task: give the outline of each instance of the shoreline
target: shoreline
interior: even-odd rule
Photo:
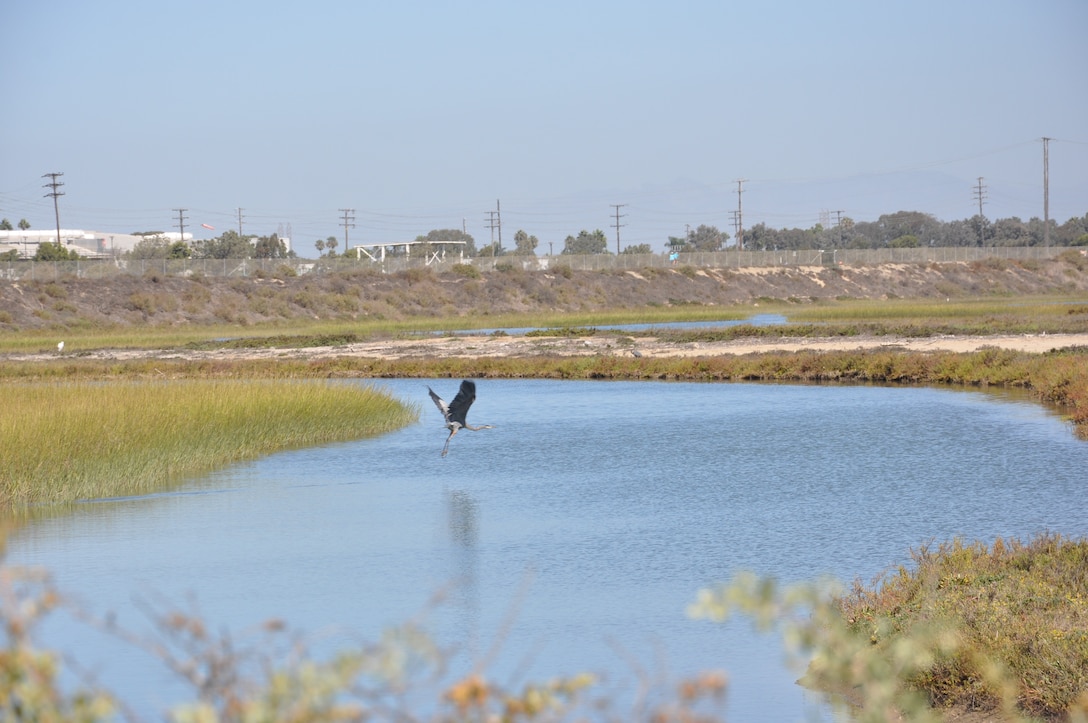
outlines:
[[[479,336],[446,336],[433,338],[384,340],[320,347],[194,350],[174,349],[98,349],[85,351],[3,354],[0,360],[8,362],[40,362],[83,359],[102,361],[167,360],[185,361],[282,359],[377,358],[388,360],[428,358],[630,356],[636,352],[643,357],[686,358],[806,351],[829,352],[884,350],[908,352],[938,351],[968,353],[993,348],[1039,354],[1071,346],[1088,346],[1088,334],[1040,334],[1019,335],[908,337],[878,337],[746,338],[715,342],[671,342],[652,337],[625,338],[622,344],[613,336],[571,337]]]

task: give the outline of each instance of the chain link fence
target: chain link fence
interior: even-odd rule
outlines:
[[[941,247],[935,248],[804,250],[788,251],[730,251],[681,253],[674,257],[667,254],[619,254],[477,257],[468,259],[389,256],[379,260],[338,257],[310,260],[298,258],[278,259],[93,259],[69,261],[41,261],[23,260],[0,262],[0,278],[11,281],[34,280],[57,280],[64,277],[95,278],[150,275],[228,277],[278,277],[316,273],[363,271],[388,273],[427,268],[445,272],[459,264],[469,265],[482,272],[498,269],[603,271],[679,267],[724,268],[820,266],[975,262],[993,259],[1021,261],[1050,259],[1069,249],[1064,247]]]

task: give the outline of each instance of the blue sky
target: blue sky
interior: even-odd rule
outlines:
[[[300,252],[330,234],[343,239],[340,208],[355,209],[351,243],[410,240],[435,228],[466,228],[481,246],[491,241],[488,216],[501,201],[504,246],[522,228],[558,253],[566,235],[601,228],[615,245],[615,204],[621,204],[621,245],[647,243],[661,251],[668,237],[705,222],[732,233],[738,179],[743,179],[743,224],[808,228],[827,210],[864,221],[898,210],[920,210],[950,221],[978,213],[972,189],[983,176],[988,218],[1042,216],[1042,136],[1055,138],[1050,145],[1050,216],[1060,222],[1088,213],[1088,6],[1084,0],[922,0],[878,2],[567,2],[350,2],[75,0],[8,0],[0,6],[0,98],[0,216],[48,229],[55,224],[42,173],[62,171],[61,226],[103,231],[177,230],[176,208],[185,208],[188,230],[236,228],[239,207],[246,234],[289,229]]]

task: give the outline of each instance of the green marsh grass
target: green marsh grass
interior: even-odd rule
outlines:
[[[980,322],[1001,322],[1007,325],[1065,324],[1071,316],[1080,316],[1082,325],[1087,324],[1088,304],[1083,296],[1069,296],[1048,295],[941,299],[857,299],[820,301],[811,305],[789,308],[789,317],[792,321],[833,323],[838,322],[892,321],[916,323],[935,322],[976,326]]]
[[[767,303],[757,306],[652,306],[585,313],[534,312],[465,316],[416,317],[400,320],[379,319],[343,320],[296,320],[270,324],[159,325],[31,330],[0,333],[0,353],[55,353],[57,341],[65,341],[65,355],[70,356],[95,349],[206,348],[219,345],[282,346],[311,346],[324,338],[331,346],[376,338],[395,338],[427,333],[447,333],[473,329],[602,327],[621,324],[742,320],[756,313],[778,313],[793,322],[787,326],[757,327],[749,325],[697,332],[652,332],[660,337],[690,334],[739,336],[857,336],[929,336],[937,334],[1066,333],[1088,333],[1088,302],[1082,297],[1044,296],[936,300],[930,299],[821,301],[810,305]]]
[[[57,382],[5,383],[0,386],[5,402],[0,417],[0,448],[4,449],[4,466],[0,473],[0,504],[10,508],[152,492],[212,469],[285,449],[358,438],[397,429],[416,420],[419,411],[371,388],[335,382],[261,379],[254,380],[190,378],[160,381]]]
[[[912,550],[912,565],[900,567],[869,586],[856,582],[851,592],[838,599],[839,611],[852,630],[868,638],[877,652],[884,655],[900,640],[911,638],[919,630],[937,625],[956,632],[956,648],[913,673],[906,682],[937,705],[986,710],[998,707],[1005,695],[1014,695],[1019,712],[1053,719],[1071,712],[1088,713],[1088,539],[1070,540],[1056,534],[1043,534],[1027,543],[997,538],[992,545],[958,540]],[[1007,692],[987,674],[996,662],[1013,688]]]
[[[744,318],[753,312],[748,307],[685,307],[679,308],[647,307],[639,309],[568,314],[528,313],[416,318],[401,320],[312,320],[240,326],[236,324],[119,326],[102,328],[39,329],[0,333],[0,353],[27,353],[54,352],[59,341],[65,341],[65,354],[71,356],[83,351],[106,348],[121,349],[176,348],[199,345],[214,345],[218,339],[228,343],[238,340],[258,340],[267,338],[308,340],[323,337],[332,339],[349,337],[357,341],[373,338],[393,338],[424,333],[450,333],[463,330],[500,328],[598,326],[632,323],[661,323],[677,321],[731,320]]]

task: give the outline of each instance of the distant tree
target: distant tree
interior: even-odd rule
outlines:
[[[4,219],[0,219],[0,230],[7,230],[9,231],[14,229],[11,223],[7,218],[2,218]]]
[[[764,223],[759,223],[743,231],[743,239],[745,248],[749,250],[774,250],[782,247],[779,232],[769,227]]]
[[[468,257],[476,254],[475,242],[472,236],[459,229],[437,229],[429,231],[425,236],[418,236],[415,241],[425,244],[425,250],[434,247],[439,247],[443,244],[450,244],[443,250],[447,253],[463,254]]]
[[[975,235],[975,245],[982,246],[986,244],[992,237],[992,232],[991,225],[988,219],[984,216],[976,214],[969,221]]]
[[[685,237],[669,237],[666,245],[670,251],[680,252],[705,251],[719,251],[723,249],[725,242],[729,238],[728,234],[719,231],[715,226],[703,224],[694,229],[687,229]]]
[[[328,236],[325,241],[325,247],[327,250],[327,256],[332,257],[336,255],[335,251],[338,245],[338,239],[334,236]]]
[[[564,248],[561,253],[567,255],[585,255],[607,253],[607,239],[603,231],[598,229],[591,233],[585,230],[580,231],[577,237],[569,235],[565,240]]]
[[[164,235],[145,235],[141,240],[136,243],[132,250],[126,254],[129,258],[136,259],[163,259],[168,257],[168,252],[171,244]]]
[[[679,237],[669,236],[666,245],[670,252],[684,253],[690,250],[688,243],[687,237]]]
[[[271,236],[261,237],[255,242],[253,254],[254,258],[286,258],[288,254],[286,244],[277,234],[273,233]]]
[[[21,218],[18,224],[18,228],[21,230],[28,230],[31,228],[31,224],[25,218]]]
[[[854,235],[854,221],[851,217],[843,216],[838,222],[833,230],[836,236],[835,243],[836,247],[851,248]]]
[[[480,257],[498,257],[506,254],[506,250],[502,247],[501,243],[497,240],[479,249],[477,256]]]
[[[695,229],[688,232],[688,243],[691,248],[696,251],[720,251],[723,247],[725,242],[730,236],[720,231],[715,226],[711,226],[701,224]]]
[[[315,249],[317,250],[319,257],[323,254],[325,247],[325,241],[322,239],[317,239],[314,243]]]
[[[38,246],[34,259],[36,261],[58,261],[77,260],[80,258],[78,253],[74,250],[67,249],[62,243],[52,242],[42,242]]]
[[[183,241],[179,240],[170,244],[166,251],[166,258],[173,259],[187,259],[192,257],[192,249]]]
[[[653,253],[651,246],[649,244],[643,243],[644,244],[630,245],[624,248],[622,252],[624,254],[629,254],[633,255],[640,254],[649,254]]]
[[[916,248],[920,246],[919,237],[908,234],[894,239],[888,243],[888,248]]]
[[[961,219],[941,225],[940,236],[932,243],[926,245],[953,247],[961,247],[977,244],[977,232],[973,230],[969,222]]]
[[[1057,228],[1051,236],[1052,242],[1057,245],[1074,245],[1075,241],[1088,232],[1088,214],[1082,217],[1072,217],[1068,221]]]
[[[515,233],[514,238],[516,248],[513,254],[524,256],[535,256],[535,250],[539,244],[537,237],[529,235],[524,230],[520,230]]]
[[[1018,246],[1025,245],[1029,235],[1027,226],[1016,216],[1005,219],[998,219],[992,225],[992,237],[995,245]]]
[[[5,252],[0,253],[0,262],[6,262],[15,261],[19,260],[20,256],[20,251],[13,249]]]
[[[195,242],[193,248],[194,254],[197,258],[224,259],[251,258],[254,253],[254,245],[248,237],[243,237],[233,230],[228,230],[217,237]]]
[[[939,239],[941,223],[932,215],[916,211],[900,211],[892,214],[881,215],[874,224],[865,224],[868,234],[873,242],[873,247],[885,247],[892,240],[903,236],[912,235],[917,236],[921,243],[928,246],[931,240]],[[863,225],[858,223],[859,228]]]

